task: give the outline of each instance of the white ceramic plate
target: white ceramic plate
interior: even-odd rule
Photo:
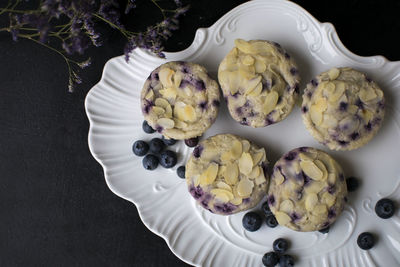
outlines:
[[[175,170],[167,170],[159,167],[154,171],[144,171],[140,158],[133,155],[131,148],[134,141],[140,139],[149,140],[158,134],[150,135],[144,134],[141,129],[143,118],[139,104],[139,96],[143,83],[151,71],[165,61],[140,50],[135,50],[128,65],[122,56],[110,60],[105,66],[101,81],[91,89],[86,98],[86,111],[90,121],[89,146],[94,157],[103,166],[107,184],[115,194],[134,203],[137,207],[144,223],[150,230],[164,238],[173,252],[185,262],[198,266],[262,266],[261,259],[263,254],[272,249],[272,241],[279,237],[290,238],[291,246],[289,253],[298,256],[296,266],[400,266],[400,211],[388,220],[378,219],[373,210],[376,201],[383,197],[389,197],[400,202],[400,115],[399,107],[400,93],[400,62],[388,62],[384,57],[360,57],[347,50],[340,41],[332,25],[328,23],[320,23],[302,8],[288,1],[276,0],[263,1],[255,0],[244,4],[232,10],[207,29],[199,29],[191,46],[179,53],[166,53],[167,61],[178,60],[191,61],[204,65],[215,79],[218,64],[232,47],[234,38],[273,40],[281,44],[297,60],[303,81],[302,86],[317,74],[334,66],[350,66],[365,72],[380,84],[384,91],[387,103],[386,116],[382,128],[371,142],[363,148],[349,152],[330,152],[343,166],[346,174],[362,178],[362,185],[357,192],[351,193],[345,210],[327,235],[319,233],[300,233],[281,227],[272,229],[264,225],[257,233],[246,232],[241,225],[242,213],[225,217],[212,214],[196,206],[186,187],[185,181],[177,177]],[[223,104],[217,120],[204,136],[225,132],[238,134],[256,142],[266,148],[268,158],[274,163],[285,152],[300,146],[311,146],[329,151],[313,139],[302,124],[300,109],[296,108],[288,118],[281,122],[264,128],[254,129],[240,125],[231,118]],[[360,250],[356,243],[357,236],[363,231],[371,231],[379,237],[376,247],[368,251]],[[185,162],[191,150],[180,142],[172,148],[180,154],[178,166]]]

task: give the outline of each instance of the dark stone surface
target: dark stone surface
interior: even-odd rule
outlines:
[[[0,266],[186,266],[172,254],[163,240],[148,230],[141,221],[134,205],[114,195],[105,184],[101,167],[90,155],[87,143],[88,122],[84,110],[84,98],[90,88],[100,79],[103,66],[107,60],[122,53],[124,39],[118,34],[110,34],[102,47],[88,51],[93,60],[92,66],[81,74],[85,82],[72,94],[67,92],[67,69],[61,57],[45,48],[24,40],[13,43],[8,33],[0,33],[0,183]],[[329,1],[296,1],[321,21],[328,21],[334,24],[343,43],[354,53],[365,56],[380,54],[391,60],[400,60],[397,36],[400,31],[398,16],[400,9],[400,1],[347,0]],[[217,1],[192,1],[192,9],[182,21],[183,25],[166,44],[168,51],[180,51],[191,43],[197,28],[209,26],[230,9],[245,1]],[[151,16],[139,12],[133,19],[132,23],[146,23],[151,21]],[[1,0],[0,5],[7,1]]]

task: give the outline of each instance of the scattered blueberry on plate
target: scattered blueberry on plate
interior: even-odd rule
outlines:
[[[277,238],[273,243],[273,250],[278,253],[282,254],[286,252],[288,250],[289,244],[287,240],[283,238]]]
[[[132,147],[133,153],[138,156],[145,156],[149,149],[149,145],[144,141],[143,140],[139,140],[135,142],[134,143]]]
[[[367,232],[364,232],[360,234],[357,239],[357,243],[360,248],[364,250],[368,250],[372,248],[373,247],[375,242],[374,237],[371,233]]]
[[[266,222],[267,226],[272,227],[270,228],[275,228],[278,224],[278,223],[274,215],[271,213],[270,215],[266,216]]]
[[[378,201],[375,206],[375,211],[378,216],[383,219],[387,219],[393,216],[395,212],[395,205],[393,201],[389,199],[385,198],[383,198]]]
[[[160,153],[164,148],[165,146],[164,142],[159,138],[153,138],[150,142],[150,151],[156,154]]]
[[[177,173],[178,177],[183,178],[185,178],[185,166],[180,166],[179,168],[178,166]]]
[[[329,226],[327,227],[326,227],[322,229],[318,230],[319,232],[325,234],[329,232],[330,228]]]
[[[170,146],[174,145],[177,141],[177,140],[170,138],[172,139],[168,139],[163,136],[162,135],[162,139],[163,141],[166,146]]]
[[[258,213],[254,212],[248,212],[243,216],[242,223],[244,228],[248,231],[253,232],[257,230],[261,227],[262,222],[262,218],[261,217]]]
[[[151,134],[155,132],[155,130],[148,124],[146,120],[144,120],[142,124],[142,128],[145,133]]]
[[[294,266],[294,260],[293,256],[289,255],[282,255],[280,258],[279,263],[281,267],[290,267]]]
[[[175,152],[168,150],[166,150],[160,154],[160,165],[164,167],[165,168],[171,168],[176,165],[177,161],[177,156]]]
[[[264,212],[265,216],[268,216],[272,214],[271,210],[270,209],[267,201],[263,203],[261,207],[262,211]]]
[[[184,140],[185,144],[189,147],[194,147],[198,144],[199,140],[199,137],[193,137],[195,138],[186,139]]]
[[[279,261],[279,255],[277,253],[273,252],[269,252],[265,254],[264,255],[262,259],[262,263],[267,267],[274,267]]]
[[[153,170],[157,168],[159,162],[158,158],[155,155],[149,154],[143,158],[142,163],[145,169],[148,170]]]
[[[359,180],[357,178],[353,177],[349,177],[346,179],[346,183],[348,192],[352,192],[356,190],[359,186]]]

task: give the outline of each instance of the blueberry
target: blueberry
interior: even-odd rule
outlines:
[[[265,216],[268,216],[272,214],[271,210],[270,209],[267,201],[263,203],[261,207],[262,211],[264,212]]]
[[[358,236],[357,241],[358,246],[362,249],[365,250],[371,249],[374,245],[374,237],[371,233],[367,232],[363,232]]]
[[[153,138],[150,142],[150,151],[156,154],[158,154],[163,150],[165,146],[163,141],[159,138]]]
[[[174,145],[177,141],[177,140],[170,138],[172,139],[168,139],[163,136],[162,135],[162,139],[163,141],[166,146],[170,146]]]
[[[318,230],[319,232],[325,234],[329,232],[330,228],[329,226],[327,227],[326,227],[322,229]]]
[[[185,139],[185,144],[189,147],[195,147],[197,145],[199,141],[199,137],[193,137],[195,138]]]
[[[160,155],[160,165],[166,168],[170,168],[176,165],[177,161],[177,156],[175,152],[168,150],[163,152]]]
[[[265,254],[264,255],[262,259],[262,263],[267,267],[274,267],[279,261],[279,255],[277,253],[273,252],[269,252]]]
[[[155,155],[149,154],[143,158],[143,159],[142,163],[145,169],[148,170],[153,170],[157,168],[159,162],[157,157]]]
[[[178,167],[177,171],[177,175],[181,178],[185,178],[185,166],[181,166],[179,167]]]
[[[145,141],[139,140],[135,142],[134,143],[132,147],[133,153],[138,156],[145,156],[149,149],[149,146]]]
[[[275,228],[278,224],[278,223],[274,215],[273,214],[269,214],[271,215],[266,216],[266,222],[267,226],[272,227],[270,228]]]
[[[383,198],[378,201],[375,206],[375,211],[378,216],[383,219],[385,219],[389,218],[393,216],[395,211],[395,205],[393,201],[389,199],[385,198]]]
[[[148,124],[146,120],[144,122],[143,120],[142,128],[145,133],[151,134],[155,132],[155,130]]]
[[[261,217],[258,213],[254,212],[248,212],[243,216],[242,223],[244,228],[249,231],[253,232],[257,230],[261,227],[262,222],[262,218]]]
[[[294,266],[294,260],[293,256],[289,255],[282,255],[280,258],[279,263],[281,267],[290,267]]]
[[[350,192],[352,192],[356,190],[359,186],[359,182],[357,178],[353,177],[348,177],[346,180],[347,190]]]
[[[273,250],[278,253],[282,254],[286,252],[289,246],[289,245],[288,241],[282,238],[277,238],[273,243]]]

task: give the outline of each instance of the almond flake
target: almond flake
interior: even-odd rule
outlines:
[[[162,98],[157,98],[155,101],[155,105],[160,107],[165,108],[168,106],[170,106],[169,102],[166,99]]]
[[[314,162],[308,161],[300,161],[300,165],[305,174],[314,180],[320,180],[322,179],[324,174],[317,166]]]
[[[261,73],[265,72],[266,68],[266,64],[262,61],[257,59],[254,65],[255,67],[255,72],[257,73]]]
[[[277,168],[276,171],[273,172],[273,178],[276,185],[279,185],[283,183],[285,179],[281,172],[281,170],[280,172]]]
[[[175,100],[175,99],[177,95],[177,91],[175,87],[167,87],[161,90],[159,90],[160,93],[163,97],[172,101]]]
[[[249,141],[245,140],[240,141],[242,142],[242,151],[244,152],[248,152],[250,148],[250,146],[251,146]]]
[[[169,129],[174,128],[175,123],[174,122],[173,120],[166,118],[161,118],[157,120],[157,123],[161,126],[166,129]]]
[[[167,68],[162,68],[159,72],[159,77],[160,81],[164,87],[170,87],[174,86],[174,84],[172,80],[172,78],[175,72],[171,69]]]
[[[242,202],[242,198],[238,197],[233,198],[231,201],[230,199],[230,203],[232,203],[234,205],[240,205]]]
[[[149,100],[153,100],[154,96],[154,94],[153,90],[148,90],[150,91],[146,94],[145,99]]]
[[[290,221],[291,223],[291,219],[290,217],[287,213],[279,211],[277,211],[276,213],[275,211],[275,216],[277,220],[280,225],[287,225]]]
[[[313,193],[306,195],[305,203],[305,207],[307,211],[312,211],[314,208],[318,203],[318,198],[317,194]]]
[[[251,155],[247,152],[244,153],[243,152],[239,160],[239,168],[240,172],[246,175],[247,175],[252,171],[253,165],[253,161]]]
[[[324,204],[318,204],[320,205],[316,205],[312,211],[312,213],[320,215],[324,215],[327,214],[328,210],[327,212],[327,206]]]
[[[319,111],[318,110],[315,105],[312,105],[310,108],[310,117],[312,122],[317,126],[319,126],[322,122],[323,116],[322,118],[322,113]]]
[[[336,68],[333,68],[328,71],[328,75],[330,80],[334,80],[339,76],[340,72],[340,70]]]
[[[323,174],[321,180],[326,180],[328,178],[328,174],[325,164],[323,162],[319,160],[315,160],[314,162],[317,167],[321,170]]]
[[[238,184],[236,189],[239,196],[244,197],[250,196],[253,190],[254,184],[254,183],[247,178],[246,177],[242,179],[241,179]]]
[[[263,87],[262,83],[260,82],[251,92],[247,93],[250,97],[251,96],[255,97],[261,94]]]
[[[254,166],[252,170],[248,175],[249,178],[252,179],[257,178],[260,174],[260,169],[262,169],[258,166]]]
[[[262,110],[264,114],[269,114],[275,107],[277,103],[279,96],[277,92],[275,91],[270,91],[266,96],[265,101],[264,101]]]
[[[247,55],[243,57],[241,61],[242,61],[243,64],[249,66],[249,65],[253,65],[255,60],[254,59],[252,56],[248,55]]]
[[[157,115],[161,115],[165,113],[165,110],[162,108],[157,106],[153,106],[152,111]]]
[[[217,198],[223,202],[227,202],[234,198],[233,194],[229,191],[222,189],[214,189],[210,190],[211,194],[214,194],[216,198]]]
[[[326,205],[330,207],[334,205],[336,201],[336,200],[335,196],[329,193],[329,192],[325,192],[322,194],[321,201],[322,202],[326,204]]]
[[[215,163],[211,163],[205,171],[201,174],[200,179],[200,185],[202,185],[203,186],[212,184],[215,180],[217,176],[218,170],[219,165]]]
[[[174,86],[177,88],[179,88],[180,85],[183,77],[183,74],[179,71],[175,73],[174,78]]]
[[[284,212],[289,213],[293,211],[294,205],[292,201],[288,199],[287,199],[282,202],[281,202],[279,206],[279,210]]]
[[[232,188],[227,184],[225,182],[219,181],[218,181],[216,185],[218,188],[230,191],[231,192],[232,192]]]
[[[238,167],[236,163],[231,163],[227,165],[224,173],[222,174],[226,182],[231,185],[235,185],[238,181],[239,173]]]

